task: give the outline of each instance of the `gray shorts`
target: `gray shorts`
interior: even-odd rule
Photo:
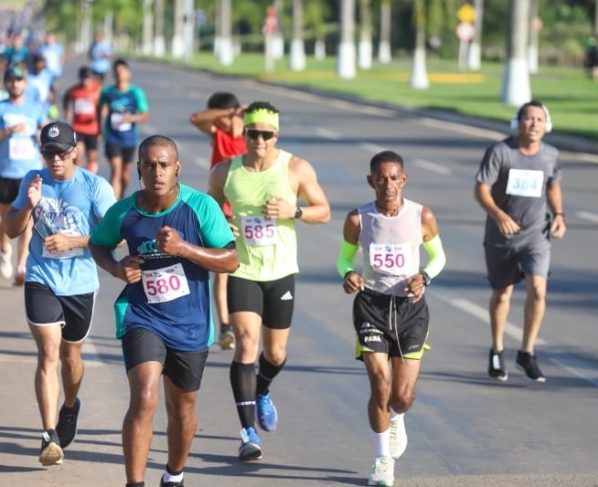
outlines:
[[[501,289],[519,282],[527,275],[541,276],[547,278],[549,274],[550,260],[550,242],[547,240],[540,240],[528,245],[517,248],[505,246],[484,245],[488,281],[493,289]]]

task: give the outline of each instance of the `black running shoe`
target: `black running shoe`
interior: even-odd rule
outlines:
[[[508,374],[505,368],[504,361],[503,357],[504,351],[497,352],[490,348],[489,357],[488,372],[489,376],[497,380],[502,381],[506,381],[508,378]]]
[[[516,361],[516,365],[518,369],[524,371],[527,377],[536,382],[543,383],[547,380],[544,375],[538,366],[536,356],[527,352],[519,351],[517,355]]]
[[[77,398],[75,404],[71,409],[63,405],[60,410],[58,423],[56,427],[56,431],[60,439],[60,444],[61,448],[65,448],[73,442],[76,436],[77,430],[77,421],[81,406],[81,402],[79,398]]]
[[[44,466],[48,466],[62,464],[64,456],[64,454],[60,446],[60,441],[56,431],[54,430],[47,430],[42,433],[41,450],[40,448],[39,461]]]

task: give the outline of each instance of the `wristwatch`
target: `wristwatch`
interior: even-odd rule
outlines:
[[[421,271],[420,274],[422,275],[424,286],[429,286],[431,282],[431,278],[425,271]]]
[[[303,213],[303,211],[298,205],[295,213],[294,216],[295,220],[296,219],[302,218],[301,217]]]

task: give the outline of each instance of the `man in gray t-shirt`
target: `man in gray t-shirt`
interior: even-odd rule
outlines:
[[[534,347],[541,325],[545,309],[546,284],[550,260],[550,238],[562,238],[567,230],[562,206],[561,175],[557,149],[542,142],[543,136],[552,129],[548,111],[540,102],[532,101],[522,105],[512,123],[518,134],[491,146],[486,152],[476,176],[475,198],[487,214],[484,242],[486,264],[492,292],[489,308],[492,338],[492,346],[490,350],[488,372],[491,377],[504,382],[508,378],[503,359],[503,336],[514,285],[525,277],[527,291],[522,345],[517,355],[516,364],[531,379],[537,382],[544,382],[545,378],[537,363]]]

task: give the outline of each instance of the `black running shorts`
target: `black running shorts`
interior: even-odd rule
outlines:
[[[26,282],[24,287],[26,319],[31,326],[44,326],[58,324],[62,326],[62,340],[72,343],[82,342],[90,332],[96,293],[91,293],[69,296],[58,296],[48,287],[38,282]]]
[[[244,311],[254,312],[261,316],[264,327],[275,329],[285,329],[290,328],[294,309],[295,283],[295,273],[277,280],[260,282],[229,276],[227,284],[227,298],[229,313]]]
[[[86,150],[96,150],[98,147],[98,136],[90,134],[84,134],[76,131],[77,141],[83,143]]]
[[[105,145],[105,156],[109,159],[120,157],[124,163],[130,163],[134,160],[135,156],[135,146],[129,147],[123,147],[117,144],[107,143]]]
[[[17,197],[21,181],[21,179],[3,178],[0,177],[0,204],[10,205]]]
[[[129,328],[122,339],[122,345],[123,355],[127,372],[135,366],[145,362],[154,361],[160,362],[163,366],[163,373],[179,388],[187,392],[199,390],[208,353],[208,349],[197,351],[178,351],[165,345],[162,340],[148,329],[139,326],[133,328]]]
[[[376,352],[385,353],[392,357],[400,357],[412,359],[421,359],[424,350],[427,346],[425,342],[429,331],[429,312],[425,297],[414,303],[413,298],[392,296],[378,293],[366,288],[364,291],[359,292],[355,298],[353,306],[353,315],[354,327],[357,334],[356,358],[362,360],[363,352]]]

